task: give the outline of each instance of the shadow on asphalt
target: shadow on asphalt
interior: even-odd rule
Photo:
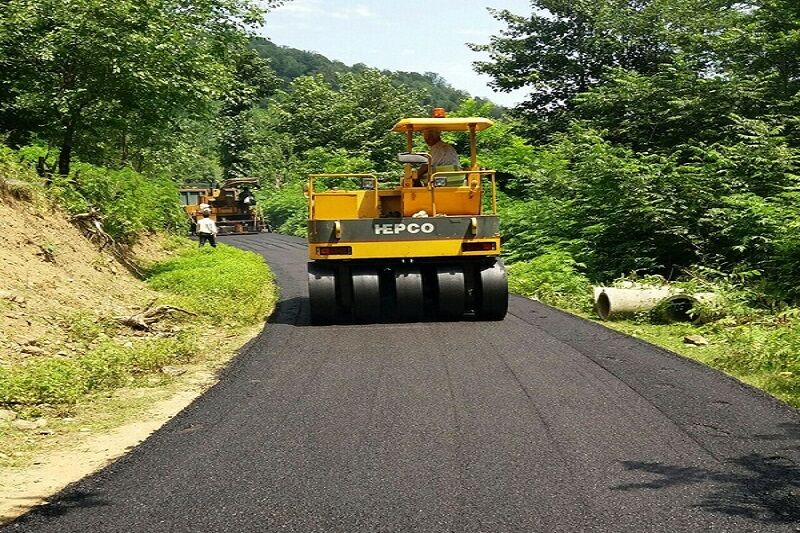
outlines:
[[[743,517],[769,524],[785,524],[800,523],[800,467],[792,461],[778,455],[768,456],[754,453],[723,461],[728,467],[719,470],[646,462],[622,461],[623,466],[628,470],[649,473],[656,477],[650,481],[620,485],[613,490],[631,491],[640,490],[654,490],[671,487],[711,483],[714,489],[696,506],[707,511]],[[755,435],[756,440],[786,441],[791,449],[800,448],[800,424],[786,423],[779,425],[785,433],[772,435]]]
[[[340,321],[331,324],[321,325],[311,325],[308,301],[308,297],[296,297],[278,301],[275,310],[268,320],[268,324],[280,324],[298,327],[354,326],[365,325],[384,326],[395,326],[399,325],[410,326],[435,323],[470,322],[485,322],[473,316],[467,315],[455,320],[443,320],[437,317],[428,317],[421,321],[413,322],[405,322],[386,316],[376,317],[376,320],[363,322],[356,321],[347,316],[342,316]]]
[[[283,324],[301,327],[311,326],[308,310],[308,297],[295,297],[279,301],[276,305],[275,309],[267,322],[270,324]]]
[[[66,495],[59,497],[57,501],[45,504],[35,507],[12,523],[17,524],[23,523],[27,520],[38,516],[47,517],[57,517],[66,515],[75,510],[86,508],[103,507],[110,506],[112,503],[95,492],[83,491],[77,491],[71,491]]]

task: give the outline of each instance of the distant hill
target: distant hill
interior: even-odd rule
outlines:
[[[272,67],[287,86],[295,78],[306,75],[322,74],[329,82],[335,83],[335,74],[345,72],[359,72],[372,68],[362,63],[349,66],[339,61],[329,59],[321,54],[278,45],[265,38],[256,37],[251,40],[251,45],[261,56],[270,60]],[[426,95],[421,103],[427,107],[443,107],[448,110],[456,109],[460,102],[471,95],[465,91],[453,88],[444,78],[433,72],[424,73],[382,70],[384,74],[394,79],[397,84],[416,90],[420,90]],[[488,100],[476,97],[480,103]],[[497,115],[503,110],[497,107]]]

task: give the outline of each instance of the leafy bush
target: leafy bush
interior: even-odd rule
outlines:
[[[50,192],[68,211],[74,214],[85,211],[92,207],[98,209],[103,216],[104,229],[117,240],[130,241],[143,231],[150,232],[162,230],[178,230],[185,226],[185,216],[179,204],[178,187],[170,179],[155,177],[146,177],[128,168],[119,170],[113,170],[79,163],[74,165],[69,178],[54,176]]]
[[[575,224],[569,220],[568,212],[571,208],[569,201],[553,198],[546,198],[521,201],[513,201],[502,196],[499,209],[501,221],[504,251],[509,262],[530,260],[545,253],[555,245],[568,249],[571,245],[567,238],[570,233],[570,225]]]
[[[724,330],[724,337],[728,349],[713,361],[714,365],[736,374],[758,376],[759,386],[800,408],[800,322],[794,320],[771,328],[758,327],[750,325]]]
[[[51,166],[53,155],[42,146],[25,146],[16,152],[5,147],[0,147],[0,174],[31,183],[31,187],[45,190],[47,194],[71,214],[86,212],[91,208],[97,209],[101,214],[105,231],[118,241],[131,242],[142,232],[168,231],[185,229],[186,217],[180,205],[177,184],[167,177],[154,175],[146,176],[129,168],[112,169],[81,163],[74,163],[69,176],[56,175],[49,178],[49,187],[42,189],[43,180],[36,175],[32,167],[43,157]]]
[[[547,304],[564,308],[576,310],[588,310],[590,301],[591,287],[588,279],[576,270],[580,266],[569,253],[555,250],[544,254],[532,259],[508,265],[509,291],[528,297],[537,299]]]
[[[307,200],[303,194],[302,184],[296,184],[275,190],[259,190],[259,207],[264,217],[273,227],[275,231],[290,235],[305,236],[307,231],[308,207]]]

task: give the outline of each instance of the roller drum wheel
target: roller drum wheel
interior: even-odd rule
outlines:
[[[461,318],[465,311],[466,296],[465,292],[464,271],[463,267],[459,265],[439,265],[436,270],[436,274],[438,286],[437,303],[437,307],[439,316],[444,319],[456,319]]]
[[[381,315],[379,275],[376,268],[359,267],[361,268],[353,268],[352,273],[353,299],[353,314],[355,319],[359,322],[374,322],[379,320]]]
[[[311,320],[312,324],[326,324],[336,321],[338,309],[336,294],[336,279],[335,270],[328,266],[315,263],[308,263],[308,284],[309,300]]]
[[[479,318],[486,320],[501,320],[505,317],[508,307],[508,285],[506,272],[502,261],[499,259],[480,269],[480,289],[476,312]]]
[[[424,317],[424,304],[422,275],[419,269],[414,267],[403,267],[395,269],[395,279],[397,314],[397,319],[404,321],[421,321]]]

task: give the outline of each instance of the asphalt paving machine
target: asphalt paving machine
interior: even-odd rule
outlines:
[[[477,133],[492,126],[494,121],[480,117],[446,118],[441,113],[436,118],[404,118],[391,129],[406,136],[406,151],[397,157],[404,166],[403,175],[390,184],[380,183],[376,174],[311,174],[306,185],[309,211],[308,230],[308,286],[312,323],[397,321],[410,322],[431,319],[458,320],[468,316],[484,320],[502,320],[506,315],[508,303],[507,276],[500,256],[500,238],[496,194],[495,171],[482,169],[477,164]],[[431,154],[413,151],[414,135],[429,129],[445,132],[466,132],[469,138],[470,158],[469,168],[459,170],[431,168]],[[426,179],[417,179],[423,164],[431,169]]]
[[[227,180],[217,187],[211,186],[188,186],[180,189],[181,201],[183,208],[190,220],[190,225],[193,230],[199,217],[205,211],[211,219],[215,221],[220,234],[249,234],[261,232],[265,225],[255,206],[255,199],[251,190],[259,186],[257,178],[233,178]]]

